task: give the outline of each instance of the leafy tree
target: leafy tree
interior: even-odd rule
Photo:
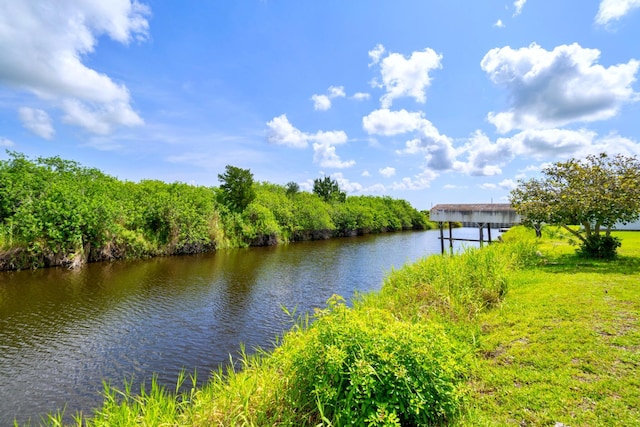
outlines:
[[[544,223],[561,226],[569,231],[581,242],[579,253],[587,257],[608,258],[615,256],[616,250],[620,245],[620,241],[610,235],[612,227],[619,222],[625,223],[637,220],[640,216],[640,163],[636,158],[619,155],[613,157],[603,154],[587,156],[585,160],[571,159],[565,162],[558,162],[543,170],[544,178],[520,181],[519,186],[511,192],[511,203],[519,214],[523,216],[525,224],[532,225]],[[579,230],[569,225],[582,225]]]
[[[319,178],[314,180],[313,189],[313,193],[317,195],[322,198],[326,202],[344,202],[346,199],[346,193],[341,191],[339,185],[336,180],[334,180],[327,176],[325,176],[323,180]]]
[[[219,174],[218,178],[221,183],[220,187],[222,194],[223,203],[233,212],[242,212],[255,199],[256,195],[254,185],[253,175],[249,169],[242,169],[231,165],[227,165],[224,174]]]
[[[300,185],[295,182],[291,181],[286,184],[286,192],[287,196],[291,197],[298,193],[300,190]]]

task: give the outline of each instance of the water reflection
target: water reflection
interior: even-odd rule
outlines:
[[[163,383],[173,385],[180,370],[198,371],[200,380],[206,379],[206,373],[229,360],[229,354],[236,354],[242,342],[250,350],[258,346],[269,348],[277,336],[290,327],[290,320],[281,309],[282,305],[302,313],[323,305],[334,292],[348,298],[357,291],[364,292],[378,289],[386,272],[407,262],[440,250],[437,232],[416,232],[331,240],[273,247],[223,251],[213,254],[89,265],[78,271],[59,269],[0,273],[0,426],[11,425],[15,417],[22,423],[30,419],[37,424],[42,414],[67,406],[68,415],[100,405],[103,378],[119,386],[124,378],[134,378],[136,382],[148,380],[155,372]],[[478,230],[468,230],[469,236],[475,237]]]

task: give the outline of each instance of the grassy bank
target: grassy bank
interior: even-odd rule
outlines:
[[[129,425],[334,425],[478,425],[562,425],[579,426],[638,425],[640,420],[638,368],[640,363],[640,291],[636,280],[640,267],[640,233],[618,233],[623,242],[619,259],[608,262],[586,261],[576,258],[564,235],[548,233],[542,243],[535,243],[532,232],[517,228],[504,237],[505,243],[453,256],[433,256],[389,273],[381,292],[360,297],[349,309],[340,297],[332,298],[325,309],[297,321],[271,354],[260,353],[234,362],[239,370],[220,370],[203,388],[184,386],[176,393],[154,385],[145,393],[107,388],[104,407],[89,416],[77,415],[77,425]],[[52,417],[48,424],[60,424],[60,417]]]
[[[508,296],[498,309],[484,312],[477,318],[481,333],[479,352],[472,370],[469,410],[458,425],[498,426],[502,425],[543,426],[558,423],[569,426],[623,426],[640,425],[640,289],[640,232],[617,232],[622,241],[618,259],[611,261],[588,261],[575,256],[566,236],[547,233],[539,249],[544,254],[537,267],[513,272]]]

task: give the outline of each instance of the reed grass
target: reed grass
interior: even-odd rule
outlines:
[[[506,245],[496,244],[483,248],[468,248],[456,255],[430,256],[391,272],[385,280],[380,293],[371,295],[367,298],[367,303],[388,308],[399,316],[407,316],[414,320],[434,320],[439,317],[443,317],[449,321],[471,321],[482,311],[499,303],[507,292],[511,272],[535,261],[536,256],[534,241],[527,235],[525,239],[509,238]]]

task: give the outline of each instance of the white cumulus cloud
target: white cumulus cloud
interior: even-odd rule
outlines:
[[[368,65],[371,66],[379,63],[382,56],[385,52],[385,47],[381,44],[377,44],[372,50],[368,52],[369,57],[372,59],[372,63]]]
[[[330,86],[328,89],[327,94],[316,94],[312,95],[311,99],[314,103],[314,109],[318,111],[325,111],[330,109],[332,105],[332,99],[340,97],[347,97],[343,86]]]
[[[267,124],[269,131],[267,138],[270,143],[287,146],[295,148],[304,148],[308,146],[308,142],[309,136],[293,126],[289,121],[285,113],[270,120]]]
[[[346,95],[343,86],[330,86],[328,89],[328,95],[330,98],[345,97]]]
[[[512,179],[506,179],[504,180],[503,180],[496,185],[501,188],[507,190],[512,190],[516,188],[518,184],[517,183],[517,182]]]
[[[380,109],[372,112],[363,118],[363,127],[366,132],[371,135],[379,135],[390,136],[418,130],[426,120],[422,112],[409,112],[404,109],[396,111],[392,111],[388,109]]]
[[[358,101],[368,100],[371,97],[369,93],[361,92],[356,92],[351,98]]]
[[[516,16],[522,13],[522,10],[527,0],[518,0],[514,1],[514,6],[515,10],[514,12],[514,16]]]
[[[394,176],[396,172],[395,168],[391,167],[387,167],[379,169],[379,173],[383,176],[388,178]]]
[[[476,131],[460,151],[467,154],[467,159],[462,168],[465,172],[471,175],[484,176],[498,175],[502,173],[502,167],[517,157],[538,159],[549,158],[559,159],[575,156],[583,156],[587,153],[591,152],[597,137],[597,133],[587,130],[549,129],[530,129],[518,133],[509,138],[501,137],[493,143],[487,135],[480,131]]]
[[[351,167],[356,163],[352,160],[346,161],[342,161],[338,155],[337,156],[335,145],[343,144],[347,142],[348,138],[344,131],[321,131],[309,136],[309,140],[313,140],[314,162],[318,164],[322,167],[335,168],[339,169]]]
[[[334,168],[346,168],[354,165],[356,161],[342,161],[336,151],[336,145],[345,144],[348,140],[348,135],[343,131],[319,131],[313,134],[304,132],[293,126],[289,121],[285,113],[280,116],[276,117],[267,123],[268,131],[267,139],[269,143],[288,146],[294,148],[306,148],[311,142],[314,153],[313,161],[323,167]]]
[[[421,51],[415,51],[408,57],[398,53],[391,53],[382,58],[385,52],[383,45],[379,45],[369,53],[375,64],[380,64],[381,82],[374,81],[372,84],[377,87],[384,88],[386,92],[380,99],[382,108],[389,108],[392,104],[394,99],[405,97],[413,98],[420,103],[426,102],[426,91],[431,82],[430,71],[441,68],[442,55],[436,53],[433,49],[427,48]]]
[[[585,129],[576,130],[562,129],[529,129],[521,132],[508,139],[498,139],[498,144],[502,145],[508,143],[511,147],[513,154],[517,156],[525,156],[537,159],[553,157],[561,157],[580,156],[585,152],[589,150],[596,140],[597,136],[596,132]]]
[[[115,0],[111,1],[91,0],[80,1],[65,0],[19,1],[0,0],[0,28],[2,32],[0,39],[0,83],[18,90],[26,90],[65,112],[64,121],[80,126],[93,133],[102,134],[110,132],[116,127],[140,125],[144,120],[133,110],[129,91],[124,84],[114,82],[110,77],[86,66],[82,61],[84,56],[95,51],[98,37],[105,35],[117,42],[127,44],[134,40],[144,40],[148,35],[148,7],[134,0]]]
[[[481,66],[494,83],[507,89],[511,104],[508,111],[489,113],[488,120],[495,125],[500,134],[516,129],[549,128],[561,126],[577,122],[589,122],[611,118],[618,113],[623,104],[637,101],[640,97],[632,88],[640,65],[640,61],[633,59],[626,63],[605,67],[597,63],[600,53],[598,49],[586,49],[575,43],[571,45],[561,45],[549,52],[536,44],[518,50],[510,47],[497,48],[490,50],[481,61]]]
[[[332,105],[330,98],[326,95],[321,95],[316,94],[312,95],[311,99],[314,103],[314,109],[318,111],[325,111],[330,109]]]
[[[640,142],[621,136],[615,133],[613,133],[597,138],[589,149],[588,154],[597,154],[602,152],[613,153],[618,153],[627,156],[640,156]]]
[[[425,189],[430,187],[432,181],[438,177],[438,173],[428,169],[427,169],[418,174],[412,177],[404,177],[401,181],[395,182],[389,187],[394,190],[420,190]]]
[[[0,137],[0,147],[11,147],[15,145],[15,143],[11,140],[7,138],[3,137]]]
[[[640,7],[640,0],[602,0],[600,4],[598,12],[595,18],[595,22],[600,25],[606,25],[613,21],[618,20],[628,14],[632,10]]]
[[[342,169],[350,167],[354,165],[355,161],[351,160],[347,161],[342,161],[338,155],[337,155],[335,146],[318,142],[313,144],[314,154],[314,162],[318,164],[322,167]]]
[[[425,155],[426,167],[436,171],[459,170],[462,165],[456,158],[459,152],[453,147],[453,140],[449,137],[440,133],[438,129],[427,119],[423,119],[415,138],[410,140],[405,143],[405,148],[398,153],[403,154],[416,154],[420,153]]]
[[[487,135],[480,131],[476,131],[468,140],[464,146],[457,150],[459,158],[466,157],[459,169],[467,174],[479,176],[494,176],[502,173],[502,167],[516,158],[528,158],[537,160],[550,159],[560,160],[575,157],[581,158],[589,154],[596,154],[601,152],[618,153],[631,156],[640,154],[640,143],[613,133],[605,136],[600,136],[594,131],[586,129],[573,130],[569,129],[528,129],[520,132],[510,137],[502,137],[493,142]],[[536,166],[534,170],[541,169]]]
[[[405,110],[393,111],[384,108],[372,112],[363,118],[363,127],[367,133],[376,135],[391,136],[415,131],[415,138],[407,141],[403,150],[398,152],[402,154],[425,154],[426,166],[435,170],[447,170],[459,168],[455,158],[457,154],[454,148],[452,139],[440,133],[436,127],[426,118],[422,112],[409,112]]]
[[[54,136],[55,132],[50,116],[43,110],[26,107],[22,107],[18,110],[20,119],[24,127],[42,138],[49,140]]]
[[[502,139],[494,144],[487,135],[480,131],[476,131],[469,139],[467,143],[462,150],[467,153],[468,157],[462,169],[468,174],[476,176],[489,176],[498,175],[502,173],[501,167],[512,160],[514,156],[512,147],[507,139]]]

